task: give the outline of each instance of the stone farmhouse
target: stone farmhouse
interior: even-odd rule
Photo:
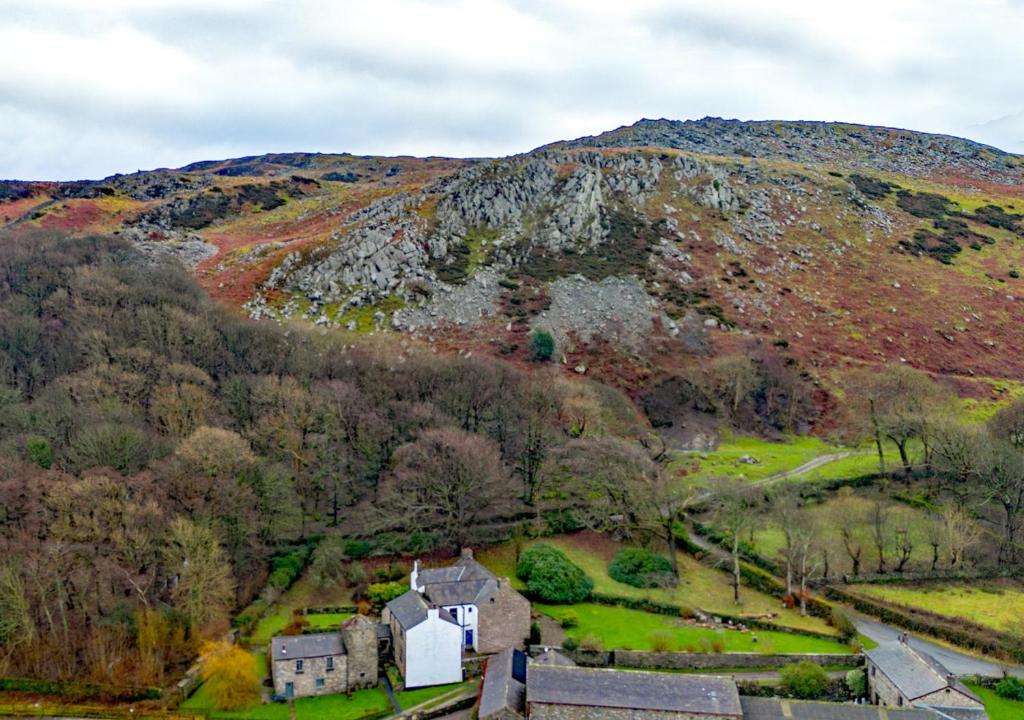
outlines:
[[[866,668],[870,698],[877,705],[891,707],[910,707],[930,709],[942,715],[951,715],[957,718],[986,718],[982,701],[940,663],[928,654],[917,651],[901,640],[883,644],[866,652]]]
[[[520,646],[528,636],[530,623],[530,602],[513,588],[508,578],[499,578],[474,559],[472,550],[467,548],[456,563],[448,567],[421,569],[417,560],[410,577],[411,590],[421,594],[427,602],[446,609],[462,629],[462,644],[468,650],[483,654],[490,654],[507,648]]]
[[[270,660],[275,694],[288,699],[326,694],[345,693],[352,690],[375,686],[379,679],[377,626],[365,617],[359,614],[343,622],[338,632],[321,633],[293,636],[278,636],[271,639]]]

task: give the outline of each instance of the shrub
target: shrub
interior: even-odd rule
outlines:
[[[579,642],[575,638],[571,637],[566,637],[562,643],[562,648],[567,651],[573,651],[579,648]]]
[[[615,580],[635,587],[643,588],[668,587],[674,585],[676,581],[670,561],[663,556],[641,548],[624,548],[617,552],[609,567],[609,575]]]
[[[369,585],[368,592],[368,596],[371,603],[376,607],[381,607],[391,600],[396,598],[405,593],[409,588],[405,583],[399,582],[387,582],[383,583],[376,583]]]
[[[553,357],[555,346],[555,342],[553,337],[549,331],[537,327],[530,335],[529,345],[530,359],[536,362],[541,362],[548,361]]]
[[[652,650],[655,652],[669,652],[672,648],[673,639],[670,633],[660,630],[652,633],[649,638]]]
[[[538,622],[531,622],[529,633],[529,645],[539,645],[542,641],[541,629]]]
[[[591,633],[584,636],[580,641],[580,646],[583,650],[593,652],[601,651],[603,647],[601,640],[594,634]]]
[[[838,608],[833,608],[829,620],[829,624],[837,630],[841,638],[848,642],[857,637],[857,631],[856,627],[845,612]]]
[[[345,541],[344,546],[344,551],[345,555],[352,559],[361,559],[366,557],[372,551],[373,547],[369,541],[363,540],[356,540],[355,539]]]
[[[582,602],[589,597],[593,589],[593,581],[560,550],[545,544],[537,544],[526,549],[520,557],[516,570],[517,576],[526,582],[528,590],[539,599],[545,602],[560,604],[572,604]]]
[[[860,698],[865,696],[867,691],[866,675],[863,669],[857,668],[846,673],[845,680],[846,684],[852,695],[856,698]]]
[[[367,572],[361,563],[355,562],[350,562],[345,568],[343,572],[343,578],[348,585],[354,587],[367,582],[368,578]]]
[[[780,670],[781,684],[782,688],[791,696],[801,699],[812,699],[817,698],[827,691],[829,683],[828,675],[823,668],[808,661],[802,661],[798,663],[785,666]]]
[[[259,700],[259,675],[252,655],[239,647],[226,642],[210,643],[204,645],[201,658],[203,679],[212,691],[215,709],[220,710],[236,710],[246,707]]]
[[[568,629],[578,626],[578,618],[575,612],[567,612],[561,617],[560,622],[561,628]]]
[[[270,577],[268,582],[271,587],[285,591],[300,575],[309,557],[311,550],[310,546],[306,545],[299,548],[278,556],[272,560]]]
[[[38,437],[29,438],[26,444],[26,449],[31,461],[43,469],[48,469],[52,466],[53,460],[53,451],[49,443],[46,439]]]
[[[1000,680],[995,686],[996,693],[1004,698],[1013,700],[1024,701],[1024,681],[1013,676],[1009,676]]]

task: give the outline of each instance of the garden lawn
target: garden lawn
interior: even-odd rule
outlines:
[[[995,630],[1021,634],[1021,619],[1024,615],[1024,586],[1009,580],[977,580],[969,584],[925,584],[914,586],[904,586],[885,584],[867,584],[856,586],[855,590],[860,594],[879,599],[905,607],[924,610],[950,618],[961,618]]]
[[[472,682],[466,682],[446,685],[405,690],[396,693],[396,699],[404,711],[433,699],[452,693],[452,694],[461,689],[466,689],[475,684]]]
[[[984,704],[989,720],[1019,720],[1024,717],[1024,702],[1007,699],[1000,696],[993,690],[984,688],[974,683],[966,682],[965,684],[981,699]]]
[[[667,637],[670,650],[697,652],[711,651],[715,642],[721,643],[722,650],[727,652],[828,653],[848,653],[852,648],[840,642],[780,632],[758,630],[745,632],[735,630],[702,628],[688,624],[681,618],[618,607],[585,603],[569,606],[533,605],[535,609],[559,621],[567,615],[575,616],[579,624],[565,630],[568,636],[581,641],[589,637],[596,638],[603,649],[629,649],[645,651],[653,650],[656,638]]]
[[[351,604],[351,592],[343,588],[336,591],[318,589],[307,572],[295,582],[292,586],[257,623],[252,634],[248,639],[250,644],[261,646],[268,644],[273,636],[279,634],[291,622],[293,611],[316,606],[327,607]],[[327,627],[349,616],[338,613],[328,613],[320,615],[308,615],[307,619],[313,627]]]
[[[594,582],[596,593],[634,599],[647,599],[660,603],[699,609],[714,613],[733,615],[774,613],[778,616],[772,621],[779,625],[833,634],[833,630],[821,618],[801,616],[798,610],[785,608],[779,599],[746,587],[741,587],[741,605],[733,604],[731,577],[723,571],[708,567],[685,553],[677,553],[681,577],[679,585],[673,588],[642,589],[615,581],[608,574],[608,565],[615,554],[623,546],[605,535],[589,532],[540,539],[532,542],[544,542],[559,548],[581,567]],[[478,559],[498,575],[512,577],[514,586],[522,588],[522,584],[515,576],[515,552],[511,543],[484,550],[477,554]]]
[[[353,613],[320,613],[316,614],[307,614],[305,617],[311,627],[316,629],[331,630],[335,629],[345,620],[353,616]]]

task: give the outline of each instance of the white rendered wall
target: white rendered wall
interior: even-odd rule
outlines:
[[[406,632],[406,663],[404,681],[407,688],[462,682],[462,631],[461,627],[439,618],[436,609],[432,609],[427,619]]]
[[[465,646],[465,630],[472,630],[473,634],[473,642],[471,647],[474,651],[478,650],[479,637],[478,626],[478,608],[474,605],[458,605],[445,607],[453,616],[462,627],[462,642]]]

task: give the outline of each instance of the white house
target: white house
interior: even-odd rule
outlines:
[[[427,603],[420,593],[412,590],[386,604],[382,616],[383,623],[389,626],[392,634],[394,658],[407,688],[455,683],[463,681],[462,658],[462,628],[447,610]]]
[[[471,549],[465,548],[457,562],[448,567],[421,569],[417,560],[410,576],[410,588],[421,594],[428,603],[445,608],[461,629],[461,644],[468,650],[479,653],[492,653],[521,645],[529,633],[530,619],[530,605],[528,600],[513,589],[507,578],[499,578],[474,559]]]

